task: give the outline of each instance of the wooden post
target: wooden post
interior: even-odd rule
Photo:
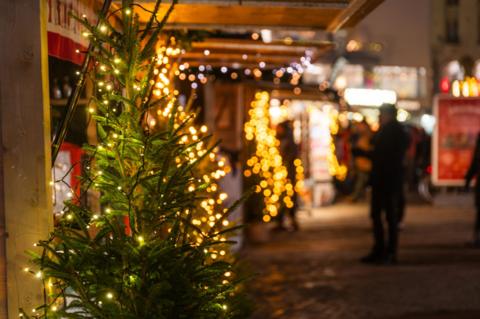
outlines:
[[[34,249],[33,243],[46,238],[53,226],[51,185],[50,126],[46,16],[46,1],[41,0],[0,1],[0,59],[2,67],[0,73],[0,136],[2,144],[0,151],[1,164],[0,201],[0,318],[18,318],[20,306],[28,313],[35,307],[43,303],[43,291],[40,281],[29,274],[24,272],[24,268],[29,266],[25,251]]]

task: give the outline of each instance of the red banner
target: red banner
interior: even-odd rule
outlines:
[[[475,145],[476,137],[480,130],[480,98],[458,98],[450,96],[438,96],[434,108],[434,114],[437,121],[434,133],[433,146],[433,181],[435,185],[444,186],[460,186],[464,185],[464,177],[469,167]]]
[[[95,0],[46,0],[48,5],[47,15],[48,45],[48,49],[49,55],[64,60],[70,61],[80,65],[83,61],[83,54],[78,53],[85,50],[88,45],[88,40],[82,36],[83,29],[81,24],[71,16],[74,15],[81,18],[84,16],[93,24],[96,20],[96,16],[94,8]]]
[[[80,177],[82,173],[81,159],[83,152],[81,147],[75,145],[67,142],[64,142],[61,146],[60,151],[53,168],[54,188],[54,214],[61,214],[64,208],[64,202],[73,198],[79,198],[80,194]]]

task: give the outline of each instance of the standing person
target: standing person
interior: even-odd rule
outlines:
[[[396,117],[397,111],[395,105],[389,104],[383,104],[380,109],[380,128],[373,140],[372,165],[371,181],[372,185],[371,212],[370,210],[373,227],[374,244],[371,253],[361,259],[362,262],[369,263],[382,263],[391,264],[396,263],[398,240],[398,225],[399,203],[402,199],[402,192],[404,173],[404,158],[408,144],[408,138],[401,124],[397,121]],[[386,245],[384,238],[384,227],[382,217],[382,211],[384,211],[387,223],[388,240]]]
[[[412,172],[411,164],[408,162],[410,161],[409,156],[412,154],[408,154],[409,150],[414,143],[412,140],[412,133],[414,129],[412,126],[412,128],[404,127],[405,136],[407,137],[406,144],[406,149],[404,158],[403,162],[404,172],[407,176],[406,181],[402,179],[402,185],[397,204],[398,204],[398,211],[397,222],[399,230],[402,230],[404,227],[404,222],[406,206],[406,187],[409,183],[408,180],[412,178],[410,175]]]
[[[477,213],[474,228],[474,241],[473,243],[475,247],[480,248],[480,132],[479,132],[476,140],[476,144],[472,160],[468,171],[465,178],[466,184],[466,188],[468,188],[472,179],[476,176],[475,195],[475,204]]]
[[[298,157],[298,147],[294,141],[293,132],[290,121],[285,121],[278,124],[276,128],[276,133],[280,143],[280,154],[281,154],[283,163],[287,170],[289,180],[294,187],[296,183],[296,170],[294,162]],[[297,195],[295,191],[292,200],[294,204],[292,208],[283,207],[280,211],[278,218],[278,224],[276,229],[281,230],[285,229],[284,223],[285,213],[289,215],[293,229],[294,230],[298,230],[298,224],[296,219],[297,201]]]
[[[358,136],[352,148],[352,152],[355,172],[355,178],[354,189],[351,198],[352,202],[358,201],[364,194],[369,181],[372,164],[369,154],[372,148],[371,143],[372,133],[367,122],[365,120],[357,124],[357,132]]]

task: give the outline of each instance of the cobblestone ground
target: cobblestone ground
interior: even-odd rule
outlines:
[[[395,266],[370,266],[359,263],[359,258],[368,252],[371,244],[370,226],[368,216],[368,206],[361,204],[350,205],[338,204],[331,207],[300,213],[301,231],[294,233],[276,233],[267,244],[250,246],[245,249],[246,258],[252,270],[258,274],[249,284],[257,307],[253,319],[281,318],[302,319],[354,319],[358,318],[421,319],[480,318],[480,250],[468,248],[466,244],[471,238],[471,230],[474,212],[472,207],[437,207],[417,205],[408,207],[405,227],[400,236],[399,264]]]

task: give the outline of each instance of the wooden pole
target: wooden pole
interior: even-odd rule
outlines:
[[[48,77],[48,59],[46,21],[46,0],[16,0],[14,1],[0,1],[0,42],[2,46],[0,57],[2,68],[0,75],[0,136],[2,144],[0,151],[1,162],[0,203],[0,318],[18,318],[20,306],[30,313],[33,307],[43,304],[43,290],[40,281],[22,270],[30,265],[25,251],[34,249],[33,244],[40,239],[45,239],[53,226],[51,185],[50,124]]]

